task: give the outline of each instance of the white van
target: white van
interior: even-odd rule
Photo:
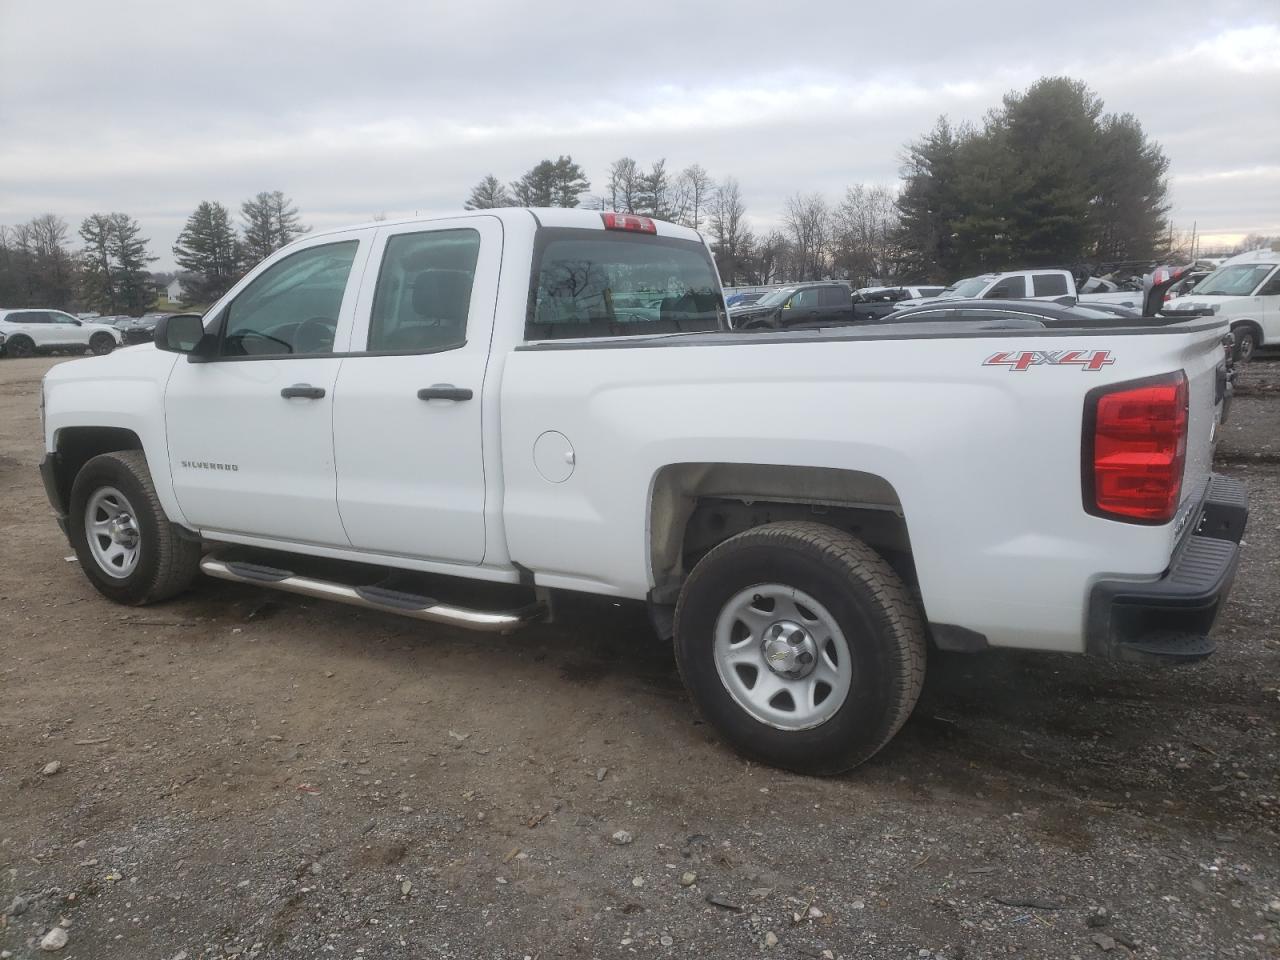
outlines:
[[[1183,310],[1211,310],[1218,315],[1228,317],[1236,342],[1235,355],[1237,360],[1246,361],[1262,346],[1280,346],[1280,251],[1264,249],[1247,252],[1230,258],[1183,296],[1167,301],[1164,306],[1164,312]]]

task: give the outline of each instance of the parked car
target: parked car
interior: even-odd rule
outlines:
[[[152,342],[155,327],[160,319],[179,315],[180,314],[153,313],[134,319],[119,327],[126,344],[134,344]]]
[[[727,307],[744,306],[748,306],[754,304],[766,295],[767,291],[751,291],[734,293],[726,297],[725,303]]]
[[[12,357],[25,357],[42,352],[64,351],[81,352],[87,349],[96,354],[108,354],[123,341],[119,332],[108,324],[82,321],[61,310],[25,309],[0,309],[0,332],[5,335],[5,353]]]
[[[1164,302],[1165,313],[1208,311],[1227,320],[1235,340],[1236,358],[1243,362],[1250,360],[1258,348],[1280,344],[1280,252],[1269,250],[1255,250],[1227,259],[1223,265],[1202,280],[1189,292],[1180,297]]]
[[[751,305],[729,310],[730,325],[735,329],[779,329],[805,324],[841,322],[850,322],[854,319],[850,289],[842,284],[825,282],[793,285],[772,291]]]
[[[57,365],[42,380],[45,490],[87,578],[102,595],[127,605],[157,602],[189,588],[197,573],[453,626],[505,632],[553,615],[552,592],[575,591],[646,603],[660,636],[673,640],[681,675],[708,722],[745,755],[810,774],[844,771],[877,753],[904,723],[922,689],[927,639],[950,651],[1014,647],[1132,660],[1193,661],[1212,652],[1211,626],[1233,580],[1247,513],[1243,484],[1211,473],[1212,441],[1224,408],[1226,322],[1215,317],[1157,318],[1159,337],[1123,319],[1045,318],[1030,327],[979,321],[738,332],[726,328],[712,254],[695,231],[642,217],[571,209],[518,209],[389,222],[308,235],[260,262],[205,315],[162,318],[155,348]],[[619,322],[612,301],[661,284],[665,294],[655,319]]]
[[[882,316],[896,309],[899,303],[909,300],[925,300],[938,296],[945,288],[941,286],[898,286],[896,287],[871,287],[854,290],[852,296],[852,311],[855,320],[864,320]]]

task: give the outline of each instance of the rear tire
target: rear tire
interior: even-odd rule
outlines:
[[[909,591],[887,562],[864,542],[838,529],[811,522],[780,522],[753,528],[720,544],[701,559],[685,583],[676,609],[675,650],[681,674],[700,711],[732,746],[747,757],[800,773],[828,775],[851,769],[877,753],[902,726],[918,698],[924,677],[926,645],[921,614]]]
[[[1235,362],[1246,363],[1250,361],[1255,354],[1260,341],[1259,331],[1250,324],[1241,324],[1233,329],[1235,341],[1233,349],[1233,358]]]
[[[142,451],[131,450],[107,453],[92,458],[81,468],[72,485],[68,523],[69,537],[84,573],[99,592],[119,604],[144,605],[167,599],[187,589],[198,572],[201,544],[182,538],[162,509]]]
[[[90,351],[95,355],[105,355],[110,353],[116,348],[116,341],[110,334],[101,332],[93,335],[90,340],[89,345]]]
[[[25,358],[33,356],[35,352],[34,342],[30,338],[23,335],[18,335],[7,340],[5,344],[5,350],[8,355],[15,358]]]

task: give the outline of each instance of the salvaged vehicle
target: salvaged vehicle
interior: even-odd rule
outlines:
[[[1280,252],[1269,250],[1255,250],[1227,259],[1217,270],[1201,280],[1189,291],[1164,303],[1163,311],[1175,314],[1180,311],[1195,313],[1207,311],[1228,321],[1235,340],[1236,357],[1242,361],[1249,361],[1259,347],[1280,345]]]
[[[382,223],[306,236],[261,263],[204,315],[161,319],[154,344],[55,366],[42,382],[46,492],[88,578],[102,594],[126,605],[158,602],[188,589],[197,573],[477,630],[508,631],[553,615],[557,594],[579,592],[646,602],[659,635],[673,639],[679,669],[698,708],[743,754],[798,771],[832,774],[873,756],[905,722],[922,687],[928,641],[951,651],[1012,647],[1140,660],[1193,661],[1213,651],[1210,627],[1232,581],[1247,511],[1241,484],[1211,473],[1213,439],[1227,394],[1222,320],[1049,319],[1019,326],[1001,319],[740,332],[728,328],[713,259],[697,232],[636,215],[524,208]]]
[[[829,282],[815,282],[791,285],[773,290],[752,304],[737,306],[729,311],[729,322],[732,329],[781,329],[803,325],[853,322],[854,312],[850,289],[845,284]]]
[[[0,332],[5,338],[4,342],[6,355],[17,357],[25,357],[44,352],[63,351],[83,352],[87,349],[98,355],[111,353],[123,341],[120,332],[107,323],[81,320],[62,311],[24,308],[0,310]]]

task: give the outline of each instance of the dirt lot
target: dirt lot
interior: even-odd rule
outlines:
[[[817,781],[749,765],[730,754],[699,722],[678,681],[669,651],[651,639],[642,610],[587,600],[568,606],[566,622],[497,640],[209,580],[178,602],[132,610],[102,601],[81,575],[47,509],[39,479],[38,378],[54,360],[0,360],[0,480],[5,510],[0,567],[0,948],[32,958],[44,933],[63,920],[70,943],[56,956],[81,958],[318,957],[748,957],[939,958],[1143,956],[1280,957],[1280,442],[1280,363],[1255,363],[1244,380],[1222,448],[1224,469],[1248,483],[1254,508],[1240,577],[1219,629],[1222,649],[1208,663],[1179,670],[1112,665],[1067,657],[1003,653],[935,657],[921,704],[903,732],[875,761],[846,778]]]

